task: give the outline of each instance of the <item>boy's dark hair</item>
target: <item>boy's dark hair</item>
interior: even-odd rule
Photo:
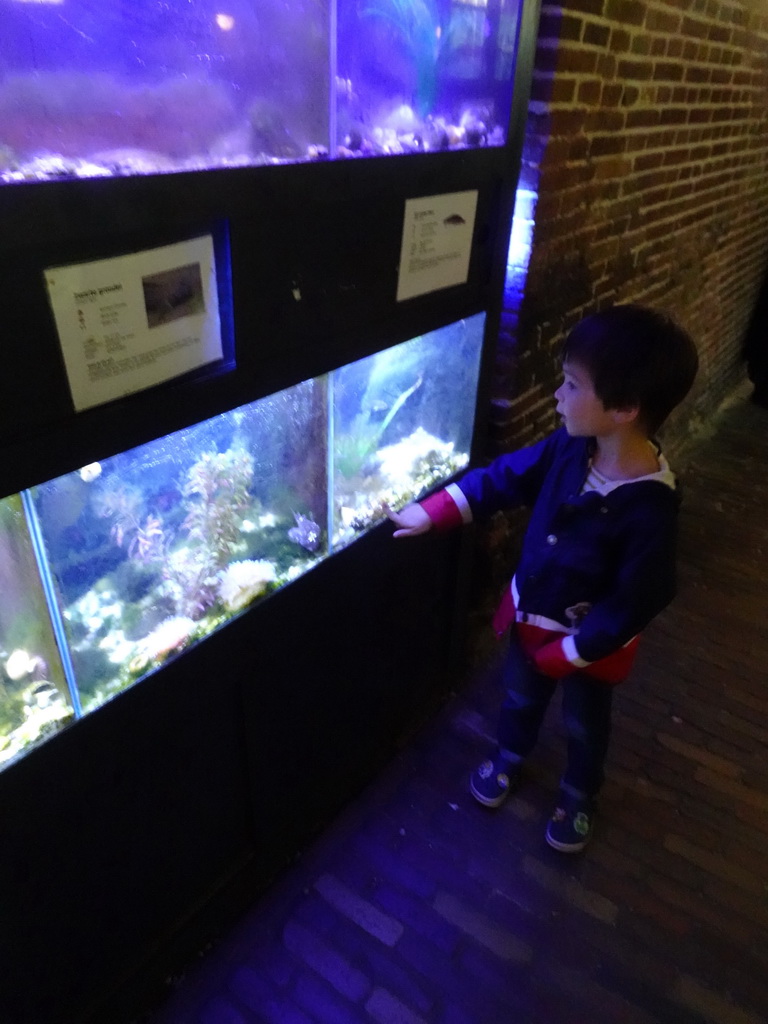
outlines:
[[[691,389],[698,367],[698,354],[691,336],[664,313],[634,303],[614,306],[585,318],[572,329],[563,345],[563,360],[575,362],[589,373],[596,395],[607,409],[623,409],[638,405],[640,421],[650,436],[654,434]]]

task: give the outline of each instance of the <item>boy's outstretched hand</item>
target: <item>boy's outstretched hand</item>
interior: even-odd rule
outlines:
[[[383,508],[390,520],[398,527],[393,534],[394,538],[415,536],[429,531],[433,524],[429,516],[419,504],[413,503],[406,506],[399,512],[395,512],[384,502]]]

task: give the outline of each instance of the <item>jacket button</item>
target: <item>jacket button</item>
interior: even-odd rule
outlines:
[[[552,546],[557,544],[558,540],[557,536],[553,534],[549,534],[546,539],[547,543]]]

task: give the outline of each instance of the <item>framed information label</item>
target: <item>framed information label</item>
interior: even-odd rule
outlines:
[[[209,235],[158,248],[82,264],[51,268],[44,271],[74,406],[78,412],[151,387],[223,358],[213,238]]]
[[[478,194],[475,190],[406,200],[397,293],[397,302],[467,281]]]

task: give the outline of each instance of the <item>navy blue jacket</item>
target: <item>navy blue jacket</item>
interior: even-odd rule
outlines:
[[[458,486],[474,519],[486,518],[496,511],[522,505],[533,508],[515,575],[519,597],[517,609],[553,620],[572,632],[567,610],[584,602],[591,606],[580,624],[574,641],[579,659],[595,662],[627,644],[671,601],[675,593],[676,528],[679,499],[677,489],[659,480],[628,481],[604,496],[594,491],[581,494],[594,445],[593,439],[569,436],[563,427],[535,445],[499,457],[488,466],[472,470],[441,494],[448,495]],[[439,528],[447,517],[427,499],[425,506]],[[460,510],[467,522],[466,508]]]

